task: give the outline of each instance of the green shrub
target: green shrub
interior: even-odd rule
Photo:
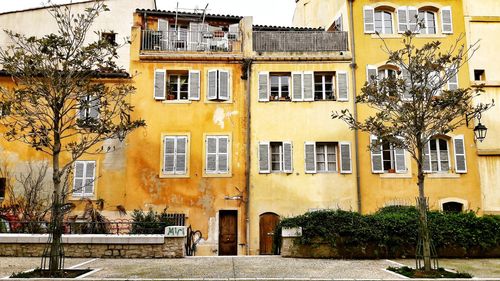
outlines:
[[[132,214],[133,223],[131,229],[130,234],[163,234],[165,227],[175,225],[175,221],[173,219],[169,218],[165,208],[160,214],[150,208],[148,212],[145,213],[142,209],[135,209]]]

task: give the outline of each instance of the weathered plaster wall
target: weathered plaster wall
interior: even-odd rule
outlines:
[[[347,1],[334,1],[312,0],[298,0],[296,3],[296,7],[294,12],[293,21],[293,26],[321,27],[328,29],[337,18],[342,14],[344,31],[348,31],[347,5]]]

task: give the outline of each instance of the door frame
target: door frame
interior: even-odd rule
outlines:
[[[217,255],[220,256],[220,240],[219,242],[221,224],[220,221],[220,213],[223,212],[227,211],[232,212],[236,212],[236,255],[240,254],[239,253],[239,246],[240,240],[239,229],[240,213],[241,213],[238,208],[228,208],[226,209],[220,209],[216,212],[217,220],[217,227],[216,231],[217,231],[216,235],[217,247]]]

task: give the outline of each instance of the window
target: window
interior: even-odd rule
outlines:
[[[74,165],[74,175],[73,192],[73,196],[83,197],[86,196],[94,196],[95,176],[96,161],[76,161]]]
[[[397,71],[391,68],[384,67],[380,67],[379,69],[378,67],[378,78],[381,79],[392,77],[396,77],[397,75]]]
[[[381,34],[392,34],[393,32],[392,17],[392,13],[388,11],[382,10],[376,10],[375,13],[375,31],[376,31]]]
[[[187,100],[188,98],[188,90],[189,86],[188,79],[188,75],[187,73],[185,74],[173,74],[169,75],[169,82],[170,90],[167,99],[170,100]]]
[[[270,99],[273,100],[290,100],[290,74],[270,74]]]
[[[230,75],[229,71],[225,70],[209,70],[207,79],[208,83],[207,88],[207,100],[217,100],[226,101],[230,100]]]
[[[484,81],[486,80],[485,75],[485,70],[483,69],[474,69],[474,80],[477,81]]]
[[[310,174],[319,173],[338,172],[340,167],[340,173],[352,173],[351,160],[350,143],[344,142],[305,142],[304,148],[305,158],[305,172]]]
[[[188,151],[188,136],[182,135],[176,136],[165,136],[163,140],[163,158],[162,175],[187,175]]]
[[[207,136],[205,141],[206,155],[206,163],[205,170],[207,174],[227,174],[229,171],[230,156],[229,141],[229,136]]]
[[[164,69],[156,69],[154,73],[153,94],[155,100],[196,100],[200,100],[200,71],[196,70],[182,71],[172,70],[174,71],[168,71]]]
[[[334,77],[333,73],[315,73],[314,76],[314,100],[334,100]]]
[[[409,30],[413,32],[418,32],[418,19],[417,21],[418,12],[417,8],[413,7],[409,7],[403,6],[404,7],[400,7],[397,9],[398,29],[398,33],[403,33]]]
[[[442,204],[442,208],[444,212],[446,212],[459,213],[463,211],[463,204],[459,202],[455,202],[451,201],[453,202],[447,202]]]
[[[187,48],[188,28],[187,26],[183,25],[170,25],[170,29],[168,35],[168,41],[170,42],[172,50],[183,50]]]
[[[420,33],[423,34],[436,34],[437,32],[436,18],[436,14],[434,12],[427,10],[420,10],[418,16],[418,20],[424,24],[424,26],[420,28]]]
[[[102,32],[101,35],[101,39],[106,42],[107,42],[112,45],[117,45],[116,42],[116,33],[112,32]]]
[[[287,173],[292,173],[293,169],[292,160],[292,142],[259,142],[259,173],[278,173],[282,172]]]
[[[405,154],[405,150],[400,148],[396,148],[388,142],[380,142],[376,136],[372,135],[370,138],[371,142],[371,151],[372,173],[407,173]]]
[[[99,116],[99,106],[100,102],[98,98],[88,95],[80,101],[79,111],[78,118],[83,121],[89,121],[97,119]]]
[[[7,183],[7,179],[5,178],[0,178],[0,199],[4,199],[5,197],[6,187]]]
[[[437,137],[430,140],[424,148],[423,171],[430,173],[436,173],[441,172],[445,173],[450,172],[451,168],[450,157],[449,140],[443,137]],[[466,155],[465,150],[464,135],[458,135],[453,138],[453,142],[455,166],[455,173],[467,173]]]

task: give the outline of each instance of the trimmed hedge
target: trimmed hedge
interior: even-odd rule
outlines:
[[[299,240],[301,245],[314,245],[320,242],[329,244],[333,248],[346,248],[374,246],[384,250],[379,252],[384,252],[383,256],[396,256],[414,252],[418,237],[418,212],[416,208],[403,206],[393,206],[380,209],[376,214],[362,215],[358,213],[339,210],[328,210],[311,212],[295,217],[283,219],[277,226],[275,238],[276,252],[278,254],[281,243],[281,227],[302,227],[303,235]],[[461,253],[455,255],[468,255],[471,251],[481,256],[482,252],[500,248],[500,216],[488,216],[478,217],[474,212],[454,213],[430,211],[428,215],[430,234],[436,249],[454,249]]]

